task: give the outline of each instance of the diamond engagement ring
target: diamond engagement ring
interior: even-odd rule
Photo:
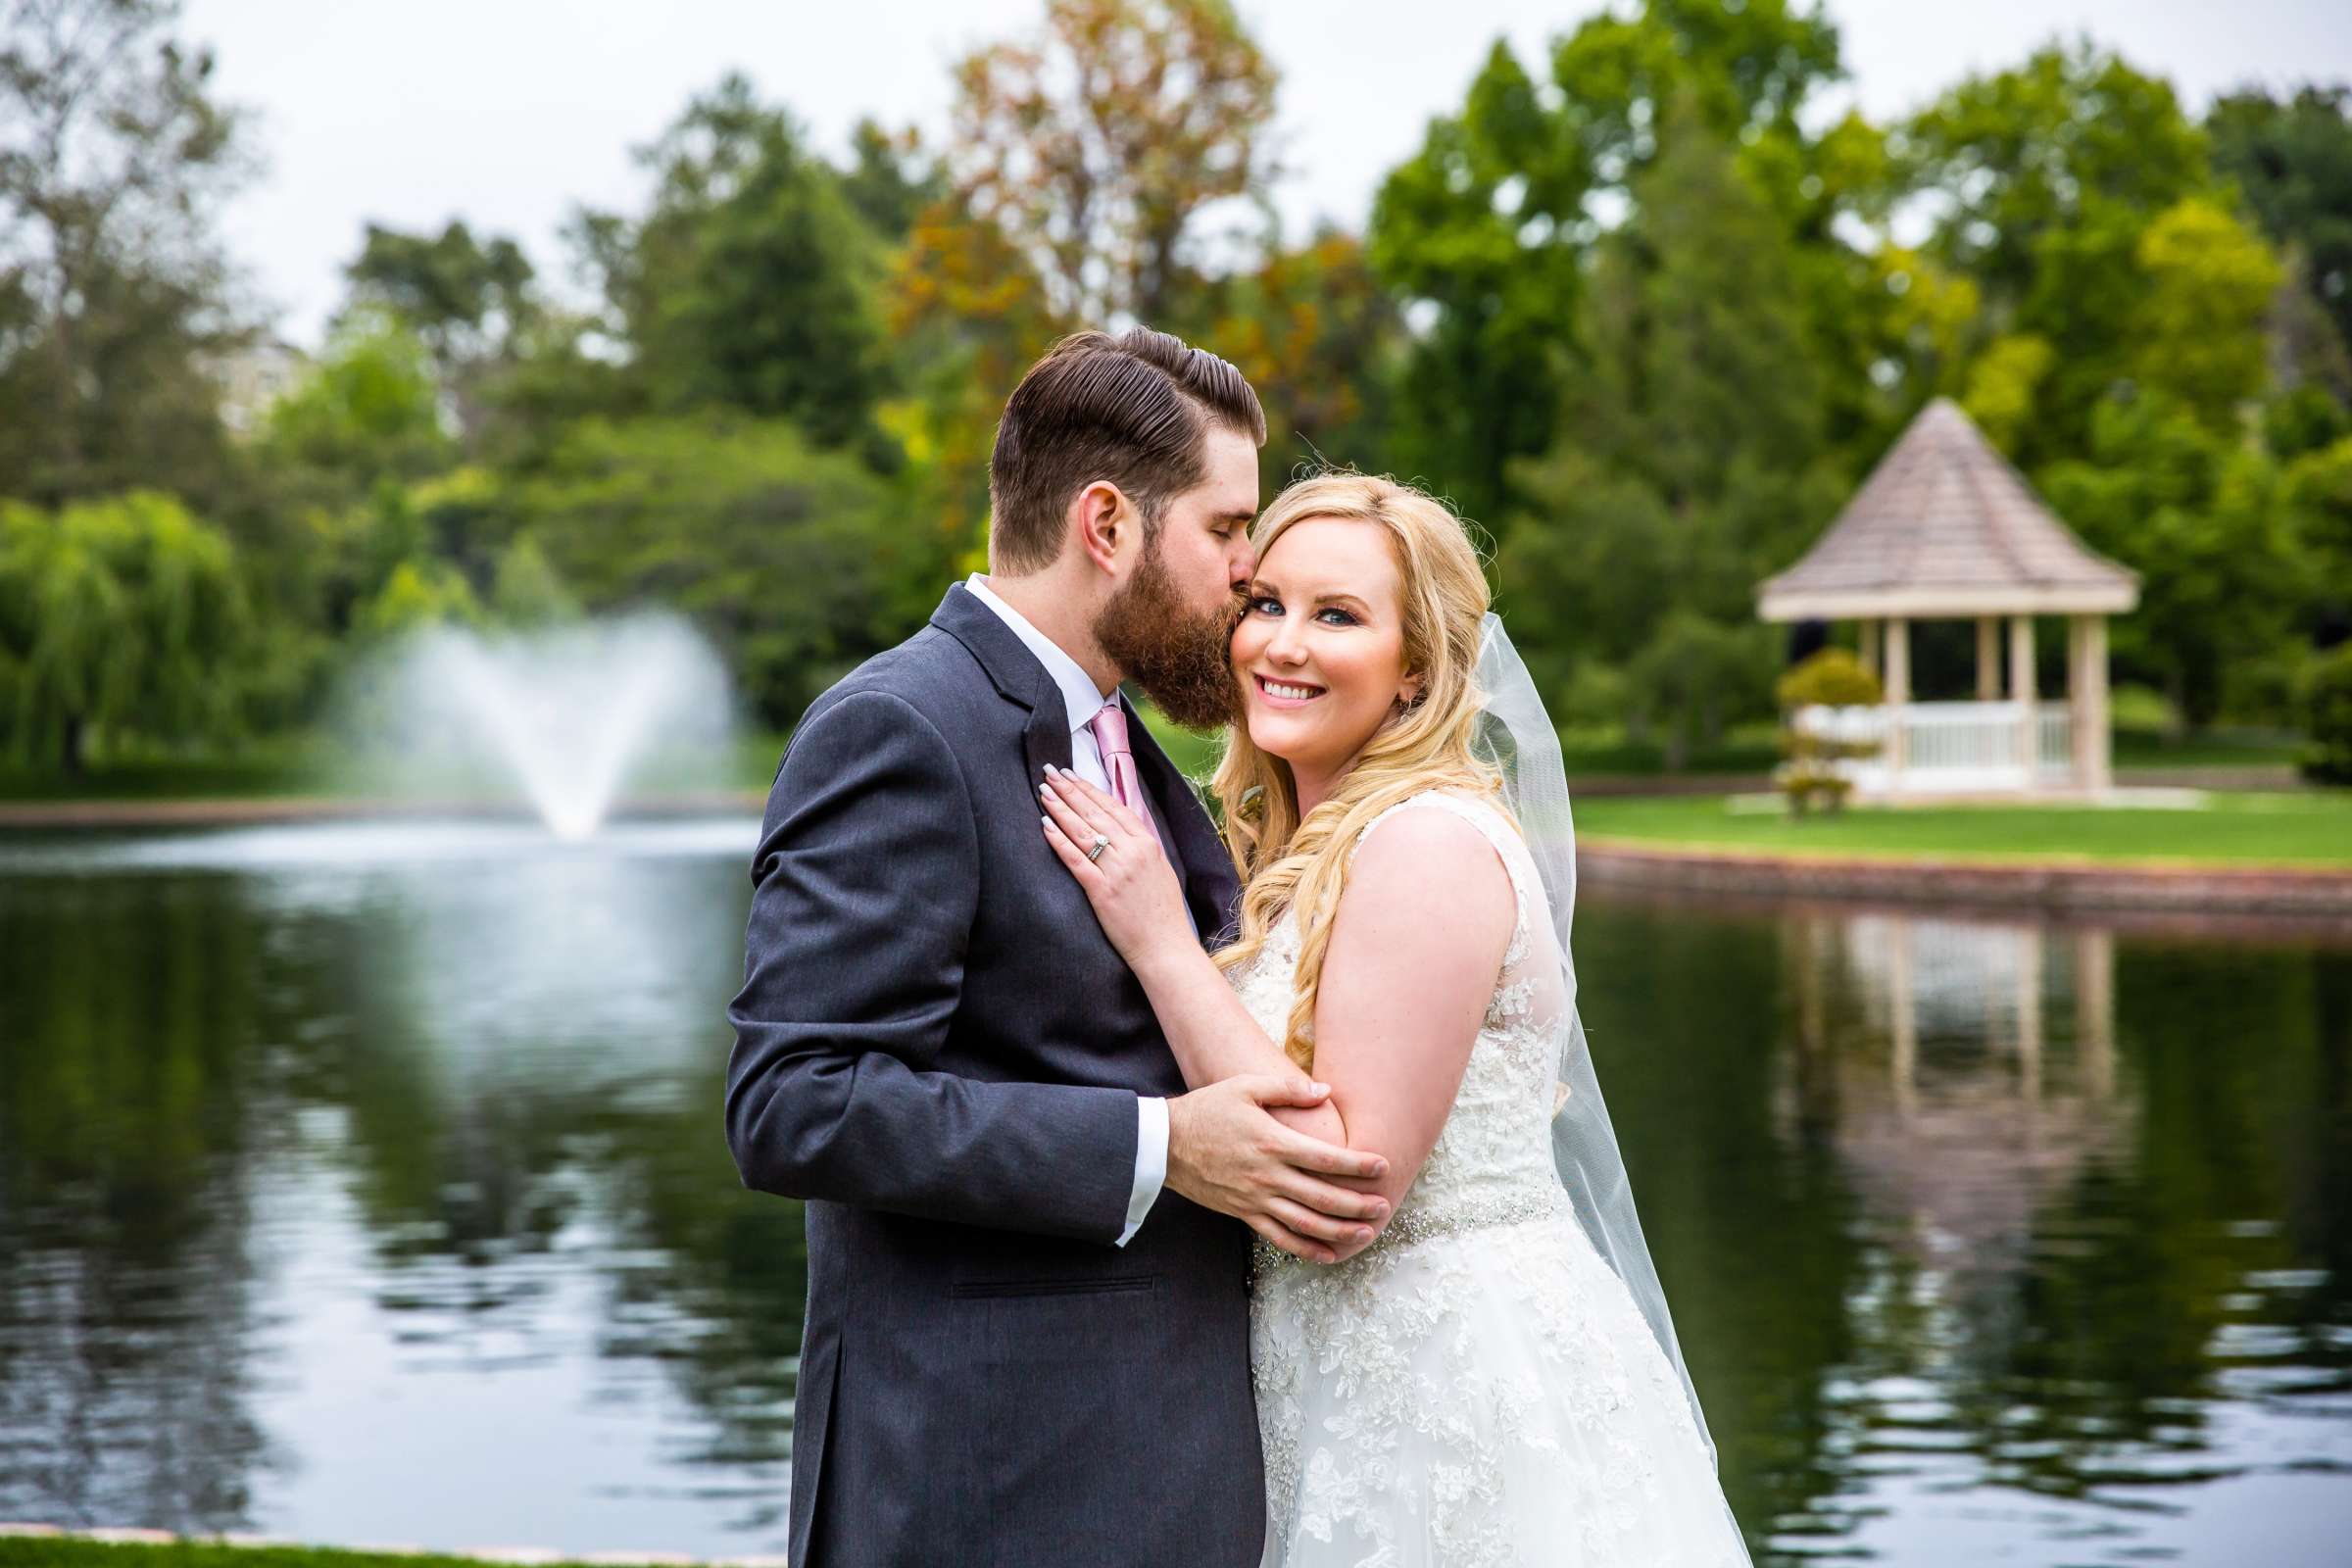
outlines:
[[[1085,856],[1091,863],[1098,861],[1103,853],[1108,849],[1110,842],[1106,837],[1098,835],[1093,841]]]

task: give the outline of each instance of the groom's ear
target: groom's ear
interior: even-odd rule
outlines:
[[[1131,542],[1129,535],[1139,533],[1141,522],[1138,513],[1123,492],[1108,480],[1095,480],[1082,489],[1071,506],[1071,524],[1079,550],[1096,568],[1114,576],[1119,549]]]

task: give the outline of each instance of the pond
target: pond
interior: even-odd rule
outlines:
[[[733,819],[623,825],[566,846],[517,826],[416,822],[0,839],[0,1519],[257,1532],[323,1542],[781,1552],[805,1259],[796,1204],[740,1189],[717,1115],[756,823]],[[1764,1561],[2333,1564],[2352,1526],[2352,937],[2294,927],[2218,929],[1933,917],[1853,906],[1680,902],[1589,892],[1576,924],[1586,1021],[1735,1506]]]

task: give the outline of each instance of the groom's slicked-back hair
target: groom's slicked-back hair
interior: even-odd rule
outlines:
[[[1118,336],[1086,330],[1062,338],[1029,370],[1007,401],[996,437],[990,466],[991,570],[1017,577],[1050,566],[1062,549],[1069,501],[1083,486],[1107,479],[1134,501],[1143,515],[1147,540],[1154,538],[1167,502],[1205,477],[1204,438],[1211,425],[1229,428],[1264,445],[1265,417],[1255,393],[1234,366],[1168,333],[1138,326]]]

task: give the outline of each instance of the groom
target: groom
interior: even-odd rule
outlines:
[[[1268,1111],[1321,1100],[1305,1078],[1234,1079],[1188,1093],[1148,1003],[1041,832],[1038,788],[1048,764],[1079,772],[1148,814],[1178,872],[1195,928],[1213,941],[1233,916],[1237,881],[1211,821],[1116,688],[1130,677],[1175,720],[1204,727],[1228,716],[1228,634],[1255,562],[1249,542],[1265,423],[1255,395],[1233,366],[1163,333],[1067,337],[1029,371],[1004,408],[991,463],[990,572],[950,588],[926,629],[861,666],[811,705],[784,755],[762,821],[726,1095],[727,1139],[746,1186],[806,1200],[809,1284],[794,1440],[789,1543],[795,1568],[933,1564],[1243,1568],[1259,1560],[1265,1500],[1247,1356],[1250,1233],[1324,1261],[1360,1244],[1386,1205],[1333,1179],[1377,1177],[1379,1159],[1306,1139]]]

